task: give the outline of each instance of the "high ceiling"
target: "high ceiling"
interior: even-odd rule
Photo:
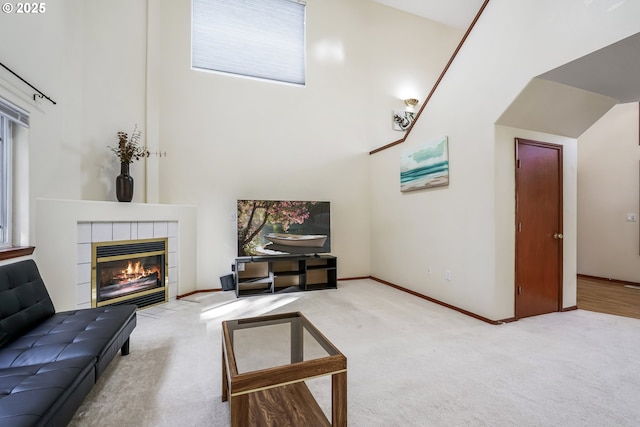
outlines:
[[[466,30],[483,3],[483,0],[372,0],[378,3],[401,10],[458,28],[464,30]]]
[[[640,34],[633,36],[543,74],[538,77],[617,99],[620,102],[637,102],[640,98],[640,85],[636,82],[640,71]],[[466,30],[483,4],[483,0],[372,0],[372,1],[464,30]]]

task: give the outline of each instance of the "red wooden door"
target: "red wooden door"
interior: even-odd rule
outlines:
[[[516,138],[516,256],[515,317],[520,318],[559,311],[562,305],[562,146]]]

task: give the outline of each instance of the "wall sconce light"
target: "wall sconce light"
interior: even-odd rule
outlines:
[[[419,100],[414,98],[410,98],[402,100],[406,106],[406,110],[393,110],[393,122],[392,126],[393,130],[402,131],[406,131],[410,127],[414,120],[417,112],[414,112],[414,108],[419,102]]]
[[[414,108],[419,102],[419,100],[414,98],[410,98],[408,99],[404,99],[404,102],[406,106],[410,108]]]

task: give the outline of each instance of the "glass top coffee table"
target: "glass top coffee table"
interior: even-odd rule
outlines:
[[[289,313],[226,321],[222,321],[222,401],[230,400],[231,425],[235,427],[256,426],[347,426],[347,358],[299,312]],[[330,423],[304,381],[331,374],[332,400],[332,422]]]

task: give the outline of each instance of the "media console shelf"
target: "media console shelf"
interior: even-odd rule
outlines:
[[[235,258],[234,274],[236,297],[254,295],[303,291],[337,288],[337,257],[329,255],[293,255],[289,256],[250,256]]]

